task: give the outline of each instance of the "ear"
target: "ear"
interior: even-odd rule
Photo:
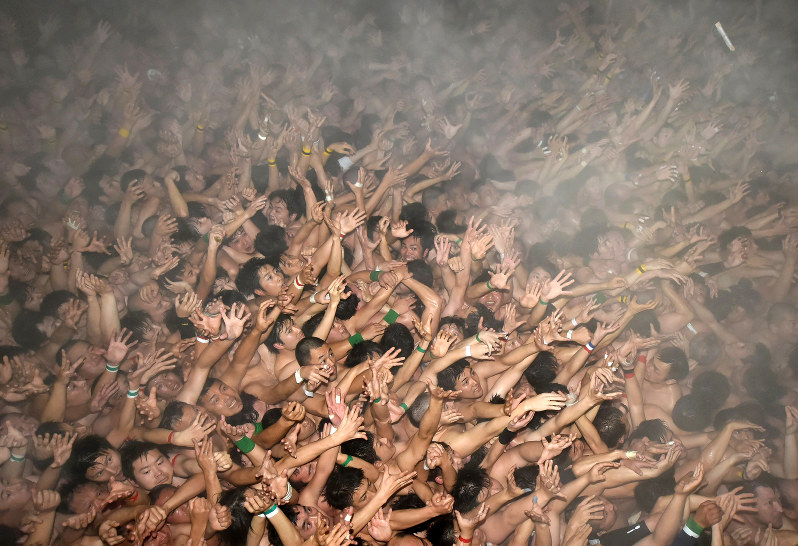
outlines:
[[[274,343],[273,347],[279,351],[280,350],[281,350],[285,349],[285,345],[281,343]]]
[[[298,215],[294,213],[293,213],[289,215],[290,223],[292,223],[295,221],[296,221]]]
[[[255,288],[254,292],[252,293],[256,296],[267,296],[267,294],[260,288]]]
[[[666,386],[667,385],[676,385],[677,383],[677,381],[673,379],[669,379],[665,381]]]
[[[478,206],[479,204],[479,195],[475,192],[470,192],[468,195],[468,200],[470,204],[474,206]]]

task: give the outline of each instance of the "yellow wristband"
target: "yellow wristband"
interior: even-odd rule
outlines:
[[[201,125],[197,125],[196,128],[198,131],[203,132],[205,127]]]
[[[130,136],[130,132],[129,130],[124,128],[120,128],[118,134],[124,138],[129,138]]]

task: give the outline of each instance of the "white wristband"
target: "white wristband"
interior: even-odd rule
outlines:
[[[317,293],[315,292],[314,292],[309,299],[309,300],[312,304],[316,304],[317,302],[315,298],[315,297]]]
[[[208,344],[210,340],[208,339],[197,336],[196,339],[197,342],[205,344]]]
[[[282,499],[283,502],[286,503],[290,501],[292,496],[293,491],[292,487],[290,483],[288,483],[287,486],[287,492],[285,496]]]
[[[315,395],[315,393],[311,391],[307,390],[307,388],[303,385],[302,389],[304,394],[309,398],[313,398]]]
[[[339,166],[343,169],[341,170],[346,171],[350,169],[354,164],[354,162],[347,156],[343,156],[338,160]]]
[[[576,318],[572,318],[571,321],[572,325],[575,327],[577,327],[579,323],[577,322]]]
[[[568,330],[566,334],[566,338],[570,340],[572,339],[573,331],[574,330]]]
[[[330,435],[334,434],[337,430],[337,427],[333,426],[331,426],[330,429]]]
[[[301,370],[299,367],[295,372],[294,376],[297,384],[301,384],[304,381],[302,377],[301,376]]]
[[[465,353],[466,357],[471,357],[471,347],[470,345],[466,345],[465,349]]]
[[[358,188],[362,188],[363,187],[363,183],[359,182],[355,182],[357,183],[354,183],[354,186]]]

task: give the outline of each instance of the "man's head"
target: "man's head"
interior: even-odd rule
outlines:
[[[262,212],[268,219],[271,225],[286,227],[292,224],[302,213],[302,207],[298,201],[296,193],[289,190],[277,190],[270,194],[268,207]]]
[[[654,384],[674,384],[683,379],[689,374],[689,366],[686,355],[682,350],[675,347],[665,347],[659,351],[655,358],[646,363],[645,380]]]
[[[329,505],[336,509],[343,510],[350,506],[357,508],[364,506],[374,494],[370,487],[370,483],[365,477],[364,473],[361,469],[336,465],[325,485],[323,493],[325,499]]]
[[[199,401],[203,408],[213,415],[229,417],[234,415],[241,411],[244,407],[239,392],[218,379],[213,378],[209,378],[206,382],[200,394]]]
[[[783,522],[783,510],[778,491],[764,481],[760,480],[754,480],[741,483],[742,487],[742,493],[749,493],[755,495],[755,513],[746,513],[743,517],[759,528],[764,528],[771,524],[776,529],[782,528]]]
[[[236,279],[236,288],[246,297],[261,296],[278,297],[281,291],[284,280],[284,276],[277,265],[274,259],[260,258],[252,258],[242,265]]]
[[[333,373],[332,378],[334,378],[336,369],[334,353],[328,344],[322,339],[310,336],[303,339],[297,344],[295,353],[298,363],[302,366],[318,365]]]
[[[412,225],[413,232],[407,237],[401,240],[400,254],[404,261],[408,261],[422,259],[426,258],[430,250],[434,247],[435,233],[435,229],[434,225],[426,221]]]
[[[120,449],[123,475],[146,491],[150,491],[159,485],[172,483],[173,469],[170,462],[157,445],[149,442],[128,441]]]
[[[121,460],[119,452],[113,449],[106,439],[95,435],[91,435],[76,440],[73,446],[72,452],[66,466],[68,473],[79,479],[85,478],[91,481],[104,483],[109,481],[113,477],[117,477],[121,471]]]
[[[780,302],[772,305],[767,314],[767,321],[769,330],[777,336],[791,343],[798,343],[798,309],[794,306],[788,303],[784,303]]]
[[[438,384],[442,389],[454,391],[457,390],[461,391],[461,398],[468,399],[477,399],[483,396],[483,390],[479,378],[474,372],[467,360],[461,359],[451,365],[437,374]]]
[[[265,347],[272,353],[276,353],[283,350],[292,351],[296,349],[297,345],[304,337],[302,330],[294,323],[293,319],[290,315],[281,313],[278,317],[273,328],[264,342]]]

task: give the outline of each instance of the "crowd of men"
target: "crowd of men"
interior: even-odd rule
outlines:
[[[643,545],[786,546],[798,544],[798,199],[795,188],[794,11],[790,2],[673,1],[433,2],[116,2],[102,1],[3,5],[0,25],[0,543],[35,545],[501,545],[520,546]],[[719,18],[729,43],[715,30]]]

